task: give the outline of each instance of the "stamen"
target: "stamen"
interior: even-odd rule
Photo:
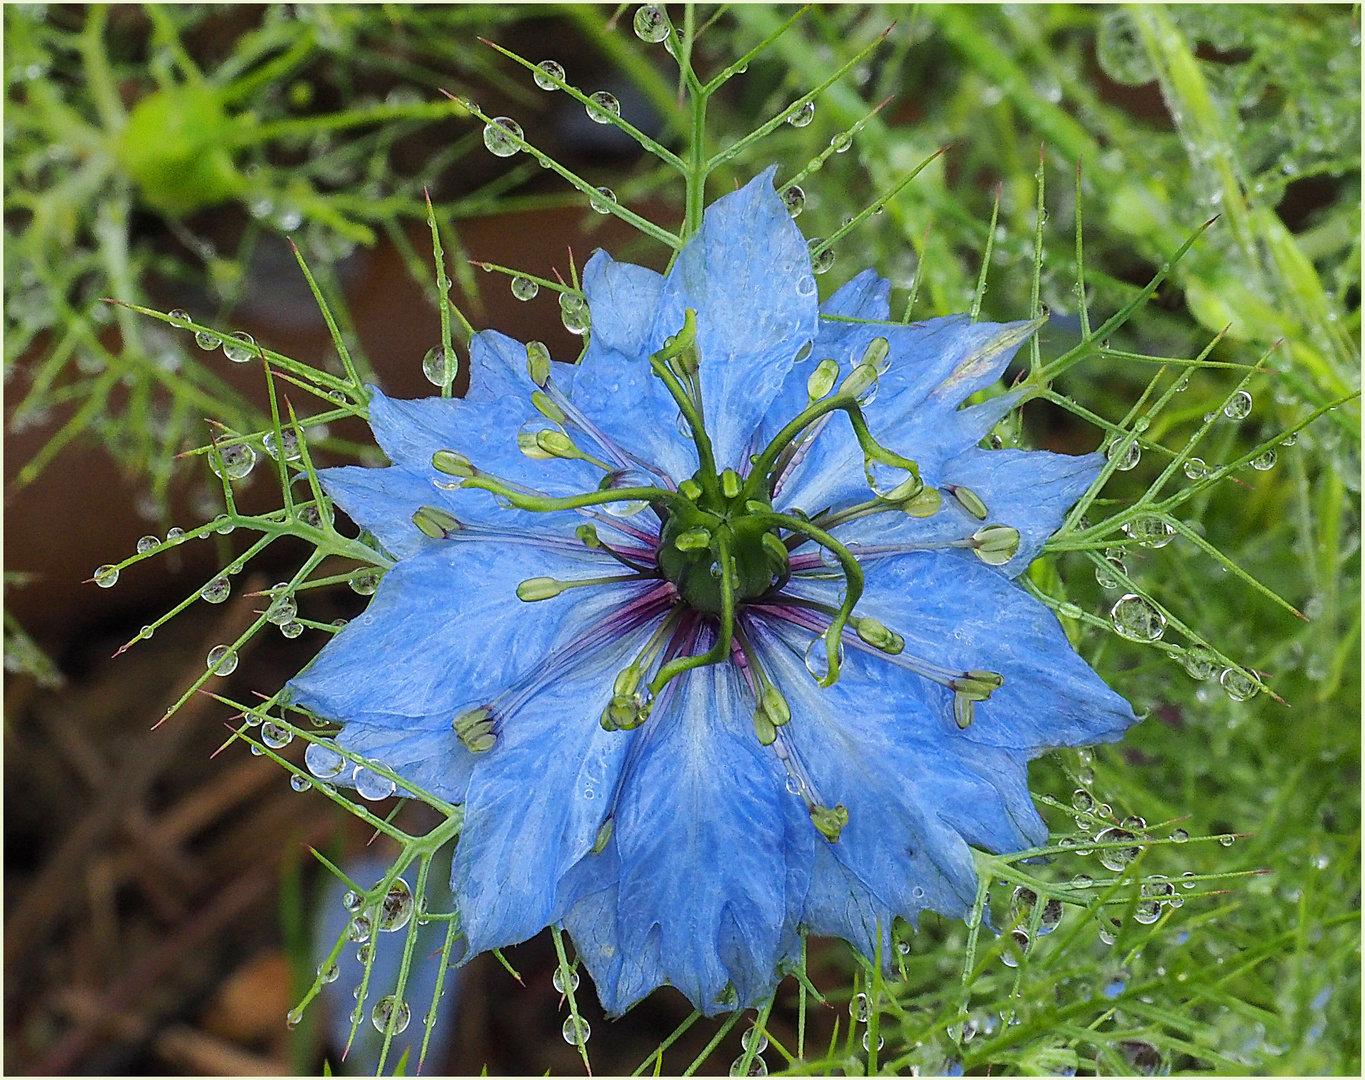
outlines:
[[[462,523],[453,515],[441,508],[430,506],[422,506],[412,514],[412,521],[423,534],[433,539],[446,539],[463,529]]]
[[[629,730],[642,725],[652,711],[653,695],[647,686],[643,694],[639,688],[645,672],[651,669],[671,637],[682,615],[681,609],[675,607],[664,619],[645,644],[630,665],[618,673],[613,685],[613,696],[601,714],[601,726],[606,730]]]
[[[949,492],[966,511],[978,519],[984,521],[988,515],[988,510],[985,504],[981,499],[972,489],[959,485],[942,485],[942,490]]]
[[[525,602],[536,602],[556,597],[566,590],[574,588],[646,580],[659,575],[633,574],[629,575],[610,576],[586,579],[560,580],[548,577],[535,577],[527,579],[518,584],[516,591],[518,598]]]
[[[837,361],[827,358],[819,362],[808,379],[807,385],[809,402],[813,403],[827,396],[833,388],[839,374],[839,365]]]
[[[452,726],[461,743],[472,753],[481,753],[489,750],[496,744],[497,738],[495,732],[492,706],[484,705],[462,712],[454,718]]]
[[[971,546],[978,557],[987,565],[1000,566],[1010,561],[1018,551],[1020,542],[1020,535],[1017,529],[1005,525],[991,524],[977,531],[971,538]]]
[[[469,458],[463,454],[447,449],[435,451],[432,458],[433,467],[446,474],[464,478],[474,477],[479,471],[474,468]]]
[[[843,827],[847,825],[849,818],[847,809],[841,804],[837,804],[833,809],[818,805],[813,806],[810,810],[811,821],[815,827],[830,843],[838,842]]]

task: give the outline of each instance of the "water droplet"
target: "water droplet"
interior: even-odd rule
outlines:
[[[217,604],[224,602],[229,596],[231,589],[230,581],[224,576],[219,576],[207,583],[200,591],[201,598],[210,603]]]
[[[787,122],[794,127],[800,128],[809,125],[813,120],[815,113],[815,105],[813,101],[808,101],[803,104],[787,118]]]
[[[217,526],[214,531],[221,535],[230,535],[235,529],[235,524],[229,515],[225,514],[219,514],[214,518],[214,522]]]
[[[642,470],[628,468],[615,471],[607,475],[599,485],[602,490],[610,489],[652,486],[656,482],[654,477]],[[603,510],[611,516],[622,518],[630,517],[640,513],[648,507],[648,502],[641,500],[625,500],[604,504]]]
[[[590,119],[599,124],[609,124],[612,118],[620,116],[620,104],[616,97],[607,91],[597,91],[590,96],[586,109]]]
[[[180,309],[173,309],[168,313],[168,317],[172,325],[183,328],[188,326],[192,321],[190,315],[186,312]]]
[[[529,301],[535,298],[539,292],[539,284],[532,279],[519,275],[512,278],[510,288],[513,295],[516,299],[523,301]]]
[[[1181,876],[1180,886],[1188,890],[1195,888],[1198,883],[1194,879],[1196,876],[1193,871],[1184,871]]]
[[[755,1054],[760,1054],[769,1046],[769,1040],[765,1033],[755,1028],[751,1028],[742,1034],[741,1039],[742,1048],[746,1051],[753,1049]]]
[[[811,254],[811,269],[814,274],[822,274],[826,272],[832,267],[834,260],[834,253],[832,248],[826,248],[817,252],[817,248],[825,241],[819,237],[813,237],[808,242],[808,248]]]
[[[1113,871],[1121,871],[1137,858],[1141,849],[1135,846],[1101,849],[1097,851],[1097,856],[1102,865]],[[1097,843],[1120,843],[1137,839],[1132,833],[1120,828],[1109,827],[1100,831],[1095,838]]]
[[[1071,884],[1075,889],[1085,889],[1093,886],[1093,879],[1090,875],[1083,873],[1079,873],[1073,877]]]
[[[1093,769],[1089,767],[1081,767],[1077,772],[1077,779],[1084,785],[1093,785],[1095,779],[1095,775]]]
[[[239,331],[233,333],[223,340],[222,345],[224,355],[231,361],[235,363],[245,363],[259,354],[254,338],[248,333]]]
[[[852,996],[849,1005],[849,1014],[855,1022],[866,1022],[870,1014],[870,1008],[866,994],[860,992]]]
[[[1159,548],[1166,546],[1174,538],[1175,528],[1161,516],[1149,514],[1141,516],[1123,525],[1124,533],[1144,547]]]
[[[375,567],[369,567],[356,570],[350,575],[348,582],[352,591],[363,596],[373,595],[378,589],[383,577],[383,571]]]
[[[572,333],[584,335],[589,332],[591,324],[590,312],[586,301],[581,297],[572,293],[560,293],[559,302],[561,310],[561,320],[565,328]]]
[[[1272,447],[1256,457],[1252,459],[1251,463],[1252,468],[1258,471],[1267,471],[1275,466],[1277,459],[1277,453]]]
[[[1252,410],[1253,400],[1251,394],[1244,390],[1238,390],[1231,397],[1224,406],[1223,413],[1228,419],[1241,420],[1248,416]]]
[[[1183,843],[1189,840],[1189,834],[1184,828],[1177,828],[1171,832],[1169,838],[1176,843]]]
[[[1198,480],[1207,476],[1209,470],[1206,464],[1201,458],[1195,457],[1191,457],[1184,463],[1183,470],[1188,479],[1193,480]]]
[[[1122,1040],[1117,1044],[1120,1051],[1137,1074],[1142,1075],[1157,1075],[1162,1071],[1164,1063],[1159,1051],[1149,1043],[1139,1040]]]
[[[146,554],[159,548],[161,544],[160,540],[157,536],[151,535],[141,537],[137,542],[136,548],[137,554]]]
[[[339,967],[334,963],[326,967],[319,966],[317,974],[323,984],[329,984],[336,981],[339,976]]]
[[[1128,471],[1134,468],[1139,463],[1141,456],[1141,446],[1135,439],[1130,443],[1123,438],[1119,438],[1111,444],[1108,450],[1108,459],[1115,464],[1117,471]]]
[[[262,742],[267,746],[273,749],[280,749],[288,745],[294,738],[293,732],[286,727],[272,721],[266,721],[261,725],[260,732]]]
[[[294,639],[302,635],[305,629],[305,625],[296,619],[280,624],[280,633],[287,639]]]
[[[543,90],[552,91],[559,89],[553,79],[565,81],[565,69],[555,60],[544,60],[538,64],[533,76],[536,86]]]
[[[1245,701],[1257,694],[1260,688],[1258,683],[1249,676],[1236,668],[1230,667],[1224,670],[1220,677],[1220,682],[1227,696],[1235,701]]]
[[[845,153],[851,146],[852,140],[851,136],[846,132],[842,132],[837,134],[831,139],[830,146],[834,148],[835,153]]]
[[[339,776],[346,764],[346,759],[325,742],[310,742],[305,751],[304,759],[306,767],[313,776],[320,779],[329,779]]]
[[[1072,804],[1075,809],[1085,812],[1091,812],[1094,808],[1094,800],[1090,793],[1082,788],[1078,788],[1073,793],[1072,800]]]
[[[358,764],[353,771],[353,781],[358,794],[363,798],[369,801],[380,801],[392,795],[396,786],[393,780]]]
[[[198,346],[205,351],[212,351],[218,348],[222,343],[222,339],[209,331],[196,331],[195,339]]]
[[[422,370],[426,379],[435,386],[443,386],[453,381],[458,364],[458,360],[453,350],[447,351],[443,345],[436,345],[428,350],[422,361]]]
[[[1141,595],[1129,593],[1116,602],[1111,610],[1111,620],[1119,635],[1130,640],[1153,643],[1161,638],[1166,626],[1166,617]]]
[[[484,126],[483,133],[483,140],[487,149],[496,156],[503,158],[514,156],[521,148],[520,144],[523,137],[523,131],[515,121],[504,116],[495,118]]]
[[[896,500],[907,498],[914,494],[918,483],[913,473],[906,469],[869,458],[864,461],[866,481],[874,494],[883,499]]]
[[[364,897],[352,890],[348,890],[343,897],[343,907],[348,911],[354,914],[362,908],[364,901]],[[354,938],[351,940],[359,940],[359,938]]]
[[[388,995],[377,1000],[372,1011],[372,1023],[379,1032],[387,1034],[398,1034],[406,1030],[410,1021],[410,1007],[393,995]]]
[[[1020,954],[1027,954],[1030,939],[1028,932],[1022,929],[1015,929],[1011,935],[1013,941],[1018,948],[1018,953],[1008,948],[1001,953],[1000,960],[1007,966],[1013,968],[1018,967]]]
[[[561,994],[566,994],[565,984],[562,970],[557,968],[553,974],[552,979],[552,984],[557,992]],[[570,971],[568,985],[572,990],[576,991],[580,984],[580,977],[576,971]]]
[[[1196,644],[1190,646],[1179,655],[1180,662],[1190,676],[1198,680],[1203,681],[1211,678],[1217,669],[1217,658],[1215,652],[1206,646]]]
[[[288,592],[288,583],[279,583],[272,590],[272,600],[266,612],[267,621],[279,625],[293,620],[297,612],[297,603],[293,595]]]
[[[278,441],[274,431],[267,432],[263,437],[262,444],[265,451],[272,459],[279,460],[282,447],[285,461],[295,461],[300,459],[302,452],[299,444],[300,440],[297,432],[292,429],[286,429],[281,431]]]
[[[633,22],[634,31],[637,37],[648,43],[658,43],[668,37],[670,30],[668,20],[663,10],[656,4],[645,4],[637,9]]]
[[[805,670],[812,674],[818,679],[823,679],[830,671],[830,658],[824,645],[823,635],[816,635],[805,649]],[[844,643],[840,640],[838,650],[839,667],[844,665]]]
[[[1096,566],[1095,576],[1097,583],[1102,587],[1108,589],[1118,588],[1121,584],[1113,571],[1126,575],[1126,568],[1122,561],[1115,557],[1106,557],[1104,564]]]
[[[862,1037],[862,1043],[864,1051],[870,1052],[871,1047],[870,1040],[870,1032],[865,1031]],[[877,1050],[879,1051],[883,1049],[885,1045],[885,1038],[879,1034],[877,1041]]]
[[[590,208],[598,213],[606,215],[611,213],[611,206],[617,204],[617,198],[613,190],[605,186],[601,186],[596,189],[597,195],[590,197]]]
[[[238,667],[238,657],[234,650],[228,645],[220,644],[211,649],[207,657],[207,667],[214,674],[221,676],[230,675]]]
[[[1224,834],[1218,837],[1218,840],[1221,846],[1228,847],[1232,846],[1236,838],[1233,834]]]
[[[783,189],[779,196],[791,217],[795,218],[801,214],[805,207],[806,199],[805,193],[801,187],[793,184]]]
[[[377,929],[383,932],[395,932],[407,926],[415,910],[415,902],[410,888],[404,879],[399,877],[391,884],[378,910]]]
[[[576,1022],[574,1016],[565,1019],[562,1028],[562,1035],[565,1041],[571,1045],[578,1045],[580,1041],[585,1044],[589,1039],[591,1032],[590,1024],[580,1017]]]
[[[209,459],[212,471],[221,478],[225,477],[231,480],[244,479],[254,468],[257,461],[256,451],[247,443],[238,443],[218,448],[217,461],[212,454]]]
[[[307,778],[299,774],[292,774],[290,778],[290,784],[292,789],[297,792],[303,792],[311,789],[312,785],[311,781]]]
[[[1283,437],[1280,445],[1284,447],[1290,447],[1296,445],[1298,438],[1297,433],[1292,433]]]

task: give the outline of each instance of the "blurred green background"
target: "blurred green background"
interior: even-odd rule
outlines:
[[[344,854],[366,835],[238,747],[209,762],[225,733],[208,705],[149,737],[146,731],[238,609],[197,611],[114,663],[107,656],[233,552],[230,536],[141,565],[107,592],[79,582],[148,535],[215,516],[221,487],[201,459],[176,456],[208,440],[208,417],[245,432],[268,426],[261,375],[101,297],[171,309],[337,371],[329,337],[286,241],[309,259],[361,370],[391,394],[432,393],[421,360],[439,338],[423,190],[430,191],[460,306],[476,325],[547,342],[558,360],[578,351],[547,291],[525,303],[469,259],[565,277],[595,248],[661,268],[666,254],[525,158],[489,155],[478,122],[440,90],[517,119],[530,141],[643,216],[671,225],[681,218],[681,187],[660,164],[476,40],[483,35],[533,61],[554,57],[583,91],[610,90],[635,126],[673,147],[688,130],[671,58],[630,33],[632,8],[557,6],[5,6],[6,1051],[11,1072],[317,1071],[328,1047],[316,1021],[285,1031],[293,980],[311,980],[308,934],[319,882],[298,856],[302,842]],[[1053,315],[1042,349],[1052,356],[1082,340],[1081,302],[1093,327],[1133,298],[1202,223],[1219,216],[1136,316],[1056,386],[1071,404],[1118,424],[1157,370],[1146,358],[1194,358],[1226,327],[1209,360],[1257,365],[1247,417],[1217,423],[1197,453],[1211,465],[1229,461],[1360,386],[1360,47],[1358,6],[846,6],[814,7],[722,91],[710,112],[712,149],[740,138],[891,29],[885,41],[824,94],[807,126],[783,125],[714,178],[710,199],[776,161],[780,184],[804,171],[803,232],[825,237],[936,150],[950,147],[871,220],[839,239],[821,294],[875,265],[922,317],[969,310],[991,240],[983,318],[1024,318],[1037,298]],[[1090,624],[1074,623],[1079,650],[1148,717],[1121,746],[1039,762],[1033,786],[1062,800],[1088,768],[1096,796],[1154,822],[1189,814],[1188,832],[1250,834],[1234,844],[1152,854],[1165,874],[1270,870],[1176,913],[1139,947],[1079,938],[1064,956],[1024,965],[1025,1021],[948,1045],[934,1012],[961,959],[962,925],[926,918],[881,1060],[915,1064],[916,1040],[972,1071],[1148,1071],[1140,1042],[1170,1071],[1359,1073],[1360,422],[1354,399],[1309,425],[1268,469],[1245,469],[1181,509],[1188,526],[1309,618],[1296,620],[1185,541],[1125,555],[1127,574],[1224,653],[1265,674],[1274,693],[1239,702],[1164,656]],[[544,938],[511,952],[527,990],[484,958],[465,968],[450,1051],[439,1072],[572,1070]],[[1111,509],[1140,494],[1238,375],[1205,367],[1142,435],[1142,459],[1105,488]],[[698,69],[717,72],[779,26],[796,8],[739,5],[696,9]],[[630,1071],[688,1011],[666,991],[617,1024],[598,1023],[591,1047],[599,1072]],[[1035,401],[1000,439],[1079,453],[1101,445],[1101,433],[1070,410]],[[1081,554],[1049,558],[1036,580],[1102,617],[1114,600]],[[270,692],[319,646],[309,635],[246,654],[235,681]],[[315,461],[381,463],[362,424],[342,421],[309,433]],[[836,945],[812,955],[812,980],[847,1002],[854,966]],[[285,575],[297,553],[284,547],[260,569],[262,587]],[[318,599],[317,620],[355,614],[355,596]],[[271,506],[268,480],[236,485],[243,506]],[[679,1070],[711,1037],[699,1024],[679,1044]],[[705,1066],[723,1072],[739,1051],[736,1029]],[[1084,215],[1084,296],[1077,289],[1076,215]],[[843,153],[830,140],[865,119]],[[793,1015],[780,1000],[772,1030]]]

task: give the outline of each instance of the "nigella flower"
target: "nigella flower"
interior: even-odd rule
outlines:
[[[512,944],[562,921],[613,1015],[667,982],[707,1013],[759,1003],[799,952],[801,931],[844,938],[870,958],[887,945],[895,916],[914,922],[924,909],[961,917],[975,899],[974,847],[1002,853],[1044,843],[1048,834],[1026,790],[1026,761],[1051,748],[1116,740],[1135,717],[1074,652],[1052,614],[1013,583],[1100,469],[1100,459],[977,446],[1016,401],[1008,393],[962,408],[969,395],[993,384],[1036,323],[972,323],[963,315],[904,325],[888,321],[889,283],[865,271],[819,306],[806,243],[771,186],[771,171],[713,204],[667,276],[596,253],[583,270],[591,339],[579,365],[551,364],[543,346],[488,331],[474,337],[466,398],[399,401],[374,392],[369,420],[391,468],[335,468],[322,474],[328,493],[395,558],[372,604],[292,683],[296,703],[345,724],[341,742],[465,810],[451,880],[469,953]]]

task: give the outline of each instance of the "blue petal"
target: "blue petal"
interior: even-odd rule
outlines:
[[[776,965],[799,949],[794,914],[804,893],[810,829],[794,798],[784,790],[785,777],[773,754],[759,746],[751,728],[752,697],[731,664],[701,668],[675,679],[642,730],[621,786],[614,839],[620,865],[618,926],[620,963],[610,1007],[618,1011],[651,991],[663,976],[709,1016],[727,1008],[755,1006],[776,984]],[[726,984],[734,985],[738,1003],[722,1004]]]
[[[818,332],[817,295],[806,242],[772,187],[773,166],[737,192],[726,195],[706,209],[701,227],[677,258],[668,278],[655,333],[675,334],[683,324],[685,308],[696,309],[702,395],[707,428],[719,467],[743,467],[747,448],[762,418],[792,369],[795,356]]]
[[[618,446],[665,471],[676,481],[692,475],[699,464],[691,438],[680,433],[673,420],[679,409],[663,383],[652,373],[648,357],[660,349],[668,332],[654,330],[664,279],[649,269],[614,261],[601,250],[590,259],[584,270],[583,286],[592,314],[592,332],[588,348],[577,370],[571,399]]]
[[[629,663],[655,625],[648,625],[618,639],[608,648],[597,651],[583,666],[551,681],[500,717],[495,746],[477,758],[465,801],[465,824],[452,864],[452,887],[471,954],[521,941],[563,918],[572,898],[559,896],[559,880],[580,860],[601,860],[590,853],[599,830],[610,811],[622,765],[637,732],[603,731],[598,714],[610,699],[616,672]]]
[[[1116,741],[1135,720],[1130,705],[1108,687],[1073,650],[1054,614],[1017,586],[975,559],[956,558],[952,552],[914,552],[871,562],[865,567],[865,590],[856,612],[876,617],[905,638],[905,653],[953,671],[988,670],[1002,674],[1005,683],[988,700],[977,704],[973,726],[959,733],[952,716],[951,693],[925,681],[938,701],[936,722],[944,734],[974,743],[1022,751],[1031,757],[1057,747]],[[832,599],[835,585],[800,583],[799,591]]]
[[[937,485],[958,485],[968,487],[982,499],[988,509],[987,523],[1010,525],[1020,532],[1019,552],[1006,563],[992,569],[1013,578],[1024,571],[1061,524],[1069,507],[1085,492],[1103,467],[1103,455],[1064,456],[1043,451],[1000,450],[986,451],[974,446],[944,463],[925,481]],[[942,508],[931,517],[920,519],[892,512],[858,520],[835,532],[840,541],[866,545],[943,543],[968,537],[985,524],[966,511],[946,491]],[[959,551],[956,558],[976,560],[970,552]]]
[[[367,610],[327,644],[307,671],[290,682],[296,702],[326,717],[375,727],[405,729],[422,720],[450,722],[459,709],[485,703],[488,697],[543,669],[554,650],[584,641],[608,611],[652,584],[578,588],[550,600],[525,604],[516,595],[516,585],[527,577],[545,575],[566,579],[594,577],[618,563],[586,551],[579,555],[537,550],[533,564],[527,560],[525,546],[490,542],[482,544],[446,543],[404,560],[388,572]]]

